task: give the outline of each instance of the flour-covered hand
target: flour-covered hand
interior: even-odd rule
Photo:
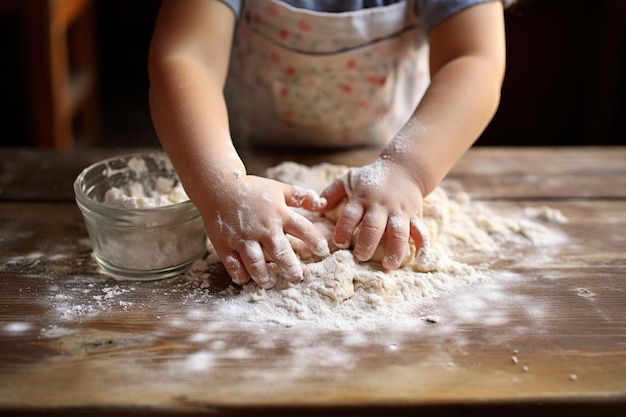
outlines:
[[[343,211],[338,217],[333,236],[333,243],[340,248],[353,247],[354,256],[360,261],[367,261],[371,259],[380,243],[384,246],[383,267],[387,269],[397,269],[403,260],[409,244],[409,238],[413,239],[418,250],[423,244],[423,235],[420,229],[423,199],[422,191],[405,167],[388,159],[380,158],[371,164],[358,168],[354,168],[345,176],[328,186],[321,194],[327,201],[326,211],[333,208],[346,197],[348,200]]]
[[[234,282],[240,285],[248,283],[251,279],[264,288],[271,288],[274,284],[267,261],[274,261],[283,276],[291,282],[300,282],[303,278],[303,271],[301,265],[288,240],[286,234],[300,238],[315,254],[323,256],[329,253],[327,242],[322,234],[308,219],[292,210],[288,206],[301,207],[311,210],[318,210],[325,205],[325,201],[314,192],[269,179],[248,175],[244,175],[228,184],[221,195],[217,196],[203,216],[207,233],[218,255]]]

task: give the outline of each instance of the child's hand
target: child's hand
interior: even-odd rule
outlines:
[[[406,168],[388,159],[380,158],[372,164],[359,168],[354,168],[346,175],[326,188],[322,193],[322,197],[326,198],[328,203],[326,209],[330,209],[345,197],[349,199],[342,214],[338,218],[333,236],[333,242],[340,248],[354,247],[354,256],[361,261],[366,261],[371,258],[380,242],[384,238],[385,254],[381,263],[385,269],[395,269],[399,267],[409,244],[409,237],[413,237],[417,250],[423,245],[423,238],[420,232],[423,198],[421,190]]]
[[[289,281],[298,282],[303,279],[303,269],[285,234],[290,234],[300,239],[308,245],[315,254],[322,256],[329,254],[328,244],[321,232],[306,218],[288,209],[288,206],[299,207],[318,211],[327,203],[314,192],[272,180],[253,176],[242,176],[226,186],[210,205],[210,213],[204,213],[206,231],[218,255],[234,282],[240,285],[248,283],[251,278],[261,287],[268,288],[274,285],[268,266],[268,260],[274,261],[283,274]]]

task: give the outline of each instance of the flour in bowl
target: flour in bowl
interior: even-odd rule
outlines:
[[[135,279],[139,280],[158,279],[174,276],[185,269],[206,252],[206,237],[200,215],[187,196],[169,160],[162,152],[124,156],[103,161],[87,168],[77,179],[77,202],[83,213],[97,263],[103,270],[120,279]]]
[[[148,169],[144,159],[136,157],[130,159],[127,164],[129,172],[132,172],[137,180],[132,180],[122,185],[116,187],[112,187],[106,191],[104,198],[104,202],[110,205],[126,208],[137,208],[141,209],[162,207],[190,200],[182,185],[178,179],[164,176],[156,176],[153,178],[148,177]]]

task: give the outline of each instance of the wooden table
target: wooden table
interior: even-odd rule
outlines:
[[[210,306],[190,301],[190,288],[170,280],[151,282],[117,282],[100,273],[92,259],[84,223],[73,199],[72,182],[81,169],[94,162],[126,151],[89,150],[65,152],[0,149],[0,414],[58,413],[138,414],[393,415],[514,415],[567,413],[571,415],[626,415],[626,147],[614,148],[473,148],[447,178],[496,211],[543,205],[559,209],[570,221],[557,227],[569,237],[566,245],[537,257],[540,262],[513,262],[504,270],[497,297],[489,298],[473,287],[437,300],[431,308],[440,309],[443,322],[415,334],[369,333],[357,344],[349,332],[320,332],[314,335],[292,328],[258,326],[246,332],[211,327]],[[365,163],[373,154],[364,151],[338,154],[277,155],[251,152],[245,157],[256,172],[285,158],[306,162]],[[470,316],[454,312],[462,296],[477,301]]]

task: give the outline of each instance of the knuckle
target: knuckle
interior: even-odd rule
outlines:
[[[382,230],[378,225],[374,224],[363,224],[361,228],[360,229],[359,234],[360,238],[362,236],[366,237],[375,236],[381,234]]]
[[[281,262],[287,260],[291,257],[292,249],[285,246],[281,246],[277,248],[276,248],[274,252],[275,261]]]
[[[388,233],[388,239],[392,241],[392,242],[401,243],[408,241],[409,236],[408,233],[404,233],[401,231],[393,231],[390,233]]]
[[[350,203],[346,205],[342,214],[343,218],[351,220],[359,218],[362,210],[356,205]]]

